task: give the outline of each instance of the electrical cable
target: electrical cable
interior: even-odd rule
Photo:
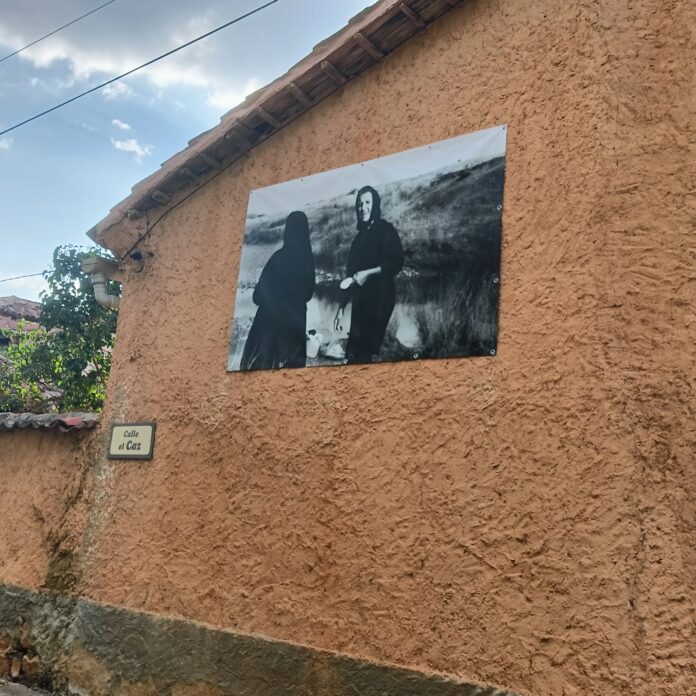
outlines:
[[[87,95],[111,84],[142,69],[200,41],[220,31],[257,13],[278,2],[280,0],[269,0],[268,2],[210,31],[136,67],[122,74],[108,80],[52,107],[6,129],[0,132],[0,136],[4,135],[24,125],[58,109]]]
[[[24,275],[13,277],[8,278],[0,279],[0,283],[26,278],[38,276],[43,275],[43,272],[39,272],[41,273],[37,273]]]
[[[109,5],[117,0],[108,0],[108,1],[86,13],[78,17],[50,32],[44,35],[28,44],[5,56],[0,59],[0,63],[33,46],[43,40],[74,24],[79,21]]]
[[[206,186],[232,166],[237,163],[238,159],[235,159],[222,166],[211,176],[184,196],[178,201],[166,210],[150,224],[147,211],[144,212],[146,221],[146,230],[140,235],[129,249],[120,257],[122,261],[131,254],[140,244],[144,240],[150,237],[153,229],[166,217],[191,197],[198,193]],[[323,101],[327,96],[323,96],[319,101]],[[282,126],[287,126],[292,120]],[[320,102],[316,101],[315,105]]]
[[[150,225],[146,214],[146,230],[138,237],[134,243],[121,257],[122,260],[129,256],[139,245],[142,241],[150,236],[153,229],[167,216],[192,196],[199,192],[205,186],[206,186],[223,173],[230,167],[238,161],[233,160],[223,166],[204,182],[199,186],[192,190],[164,212]]]

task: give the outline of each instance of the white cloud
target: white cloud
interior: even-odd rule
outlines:
[[[207,100],[210,105],[222,110],[226,111],[241,103],[250,94],[259,89],[262,85],[256,78],[249,79],[244,87],[240,89],[234,89],[216,88],[209,92]]]
[[[111,137],[111,142],[115,149],[133,154],[136,161],[140,163],[145,156],[149,156],[152,152],[152,146],[142,146],[137,140],[133,138],[125,140],[117,140]]]
[[[9,150],[13,143],[13,139],[9,137],[2,137],[4,138],[0,138],[0,150]]]
[[[112,121],[112,125],[116,127],[116,128],[120,130],[127,131],[131,130],[131,126],[129,124],[118,119],[113,119]]]
[[[101,93],[106,100],[138,99],[141,106],[161,102],[183,101],[194,117],[204,115],[207,124],[211,110],[225,111],[241,102],[246,95],[277,76],[310,51],[314,43],[342,26],[348,18],[369,4],[369,0],[344,0],[334,3],[317,0],[306,0],[294,7],[292,3],[285,9],[281,3],[163,59],[128,77],[126,83],[118,81],[102,89]],[[55,92],[55,96],[70,96],[105,80],[129,71],[227,22],[254,5],[254,1],[206,0],[205,9],[193,10],[191,0],[167,0],[165,13],[153,3],[114,3],[98,14],[20,53],[15,60],[36,72],[35,88]],[[84,10],[84,0],[62,0],[54,2],[22,2],[16,0],[3,5],[0,20],[0,43],[11,51],[29,42],[46,29]]]
[[[132,89],[126,84],[122,82],[115,82],[103,88],[102,93],[105,99],[110,100],[125,99],[132,96],[134,93]]]
[[[32,90],[40,90],[54,97],[58,97],[63,93],[65,89],[71,86],[73,81],[71,80],[66,81],[54,75],[45,79],[35,76],[32,77],[28,80]]]
[[[34,87],[53,92],[83,87],[128,71],[156,55],[186,42],[212,28],[221,21],[229,18],[229,6],[221,0],[212,0],[213,8],[190,18],[190,4],[182,0],[172,0],[171,13],[163,27],[156,45],[143,41],[147,21],[119,34],[119,50],[106,50],[105,28],[99,26],[96,34],[90,34],[81,26],[72,34],[59,34],[22,52],[18,59],[32,64],[34,68],[59,70],[59,76],[54,73],[49,80],[30,78]],[[248,66],[230,71],[229,56],[245,50],[243,44],[234,51],[229,32],[226,37],[212,37],[150,66],[137,75],[149,83],[154,93],[144,95],[156,100],[162,99],[162,89],[177,87],[200,89],[208,95],[207,104],[225,111],[243,101],[246,95],[260,87],[261,83],[257,78],[245,82]],[[19,48],[26,37],[21,36],[21,14],[17,10],[14,16],[0,22],[0,43],[13,48]],[[119,80],[103,88],[100,92],[106,100],[124,100],[135,96],[134,88]],[[129,17],[128,13],[113,12],[113,18],[116,28]],[[242,34],[240,38],[242,43],[255,41]],[[65,0],[69,4],[74,4],[74,0]]]

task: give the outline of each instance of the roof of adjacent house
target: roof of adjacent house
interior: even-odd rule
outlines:
[[[0,297],[0,315],[7,316],[16,319],[24,318],[30,320],[38,319],[41,308],[41,303],[11,295],[13,296]]]
[[[0,413],[0,431],[4,430],[23,429],[31,428],[36,429],[51,429],[56,428],[62,432],[66,432],[81,429],[91,429],[98,424],[100,417],[98,413],[78,412],[52,413],[44,414],[22,413]]]
[[[144,234],[142,225],[121,225],[124,220],[137,220],[150,211],[160,215],[229,166],[263,141],[361,74],[446,12],[463,0],[380,0],[351,19],[345,27],[316,46],[313,51],[280,77],[248,97],[244,102],[225,114],[219,125],[191,140],[186,148],[163,163],[160,169],[134,186],[130,195],[112,209],[108,215],[88,232],[89,237],[123,257]]]
[[[19,321],[26,320],[25,329],[35,329],[39,327],[38,320],[41,308],[41,303],[14,296],[7,296],[5,297],[0,297],[0,329],[12,329],[16,328]]]

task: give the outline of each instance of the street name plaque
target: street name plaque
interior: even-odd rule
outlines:
[[[155,435],[155,423],[151,422],[125,423],[112,425],[108,457],[112,459],[151,459],[153,455]]]

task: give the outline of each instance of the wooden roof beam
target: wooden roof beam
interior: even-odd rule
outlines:
[[[224,135],[227,140],[234,140],[245,149],[251,149],[253,146],[250,140],[243,134],[237,130],[233,128]]]
[[[254,147],[252,139],[256,134],[238,118],[234,120],[232,128],[225,134],[225,138],[235,140],[237,144],[242,146],[242,149],[248,150]]]
[[[331,63],[327,60],[323,60],[320,65],[321,69],[329,76],[332,81],[339,85],[343,85],[347,82],[347,78]]]
[[[288,89],[290,92],[300,104],[306,108],[312,107],[313,103],[312,99],[295,83],[293,82],[288,85]]]
[[[415,24],[419,29],[423,29],[426,25],[426,22],[413,10],[409,6],[404,3],[400,3],[398,6],[399,10]]]
[[[353,38],[360,47],[375,60],[379,60],[385,56],[385,53],[381,50],[361,32],[356,32]]]
[[[144,213],[140,210],[136,208],[129,208],[126,213],[126,217],[131,220],[138,219],[142,217]]]
[[[251,141],[254,137],[257,134],[237,117],[234,121],[234,125],[237,129],[246,139]]]
[[[200,178],[187,166],[183,166],[178,169],[178,173],[184,178],[189,181],[195,184],[198,184]]]
[[[255,113],[263,120],[274,128],[279,130],[282,126],[281,122],[271,114],[264,108],[261,106],[255,107]]]
[[[160,204],[165,204],[171,202],[172,196],[163,191],[159,189],[155,189],[151,194],[151,198],[156,202]]]
[[[205,163],[209,168],[219,169],[222,166],[220,161],[217,160],[217,159],[205,152],[200,152],[199,156]]]

